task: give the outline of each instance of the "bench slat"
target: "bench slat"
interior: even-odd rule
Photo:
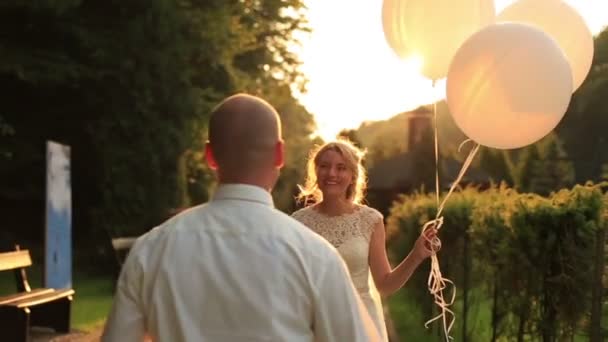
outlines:
[[[121,237],[123,238],[118,238],[112,239],[112,244],[114,249],[117,250],[123,250],[130,249],[137,239],[137,237]]]
[[[65,290],[55,290],[49,293],[43,293],[39,295],[28,298],[22,299],[8,303],[7,306],[13,306],[18,308],[22,308],[29,307],[49,302],[74,295],[75,291],[72,289],[67,289]]]
[[[11,302],[20,300],[37,296],[43,294],[50,293],[54,292],[54,290],[49,288],[39,288],[41,289],[36,289],[29,292],[24,292],[13,294],[8,296],[0,297],[0,305],[6,305],[10,303]]]
[[[0,253],[0,271],[9,270],[18,268],[27,267],[32,265],[32,261],[28,250],[20,250],[16,251]]]

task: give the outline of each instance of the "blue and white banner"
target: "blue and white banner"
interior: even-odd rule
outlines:
[[[72,207],[70,164],[70,147],[53,142],[48,140],[47,145],[46,208],[45,266],[44,277],[44,286],[57,289],[72,287],[72,246],[71,239]]]

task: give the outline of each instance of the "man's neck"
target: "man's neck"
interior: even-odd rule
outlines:
[[[231,176],[233,177],[225,176],[219,174],[218,176],[220,185],[223,184],[243,184],[255,186],[263,189],[268,192],[271,192],[274,182],[271,182],[264,178],[266,177],[257,177],[253,175]]]

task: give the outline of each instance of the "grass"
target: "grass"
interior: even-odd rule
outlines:
[[[423,326],[428,317],[423,317],[420,307],[413,301],[406,296],[402,290],[389,298],[388,303],[390,314],[396,331],[400,339],[411,341],[432,341],[434,336],[432,328],[427,329]]]
[[[417,302],[407,295],[407,288],[390,297],[388,301],[389,309],[398,334],[403,340],[422,341],[445,341],[443,330],[443,323],[439,320],[430,324],[428,330],[424,324],[435,316],[427,316],[422,314],[423,310]],[[491,340],[491,308],[490,304],[481,294],[471,293],[467,323],[467,330],[469,333],[469,340],[480,341],[487,341]],[[462,310],[462,301],[458,298],[451,309],[455,312],[456,318],[455,322],[450,334],[455,340],[462,340],[462,327],[463,323]],[[429,294],[428,299],[429,303],[432,303],[433,298]],[[433,315],[437,314],[437,310],[435,310]]]
[[[95,276],[79,273],[75,273],[73,279],[73,287],[76,292],[72,306],[71,324],[73,329],[84,331],[91,331],[100,327],[104,322],[110,310],[113,297],[113,278],[95,275]],[[12,271],[0,272],[0,296],[14,293],[15,289],[15,279]],[[41,268],[34,266],[28,269],[29,282],[32,288],[40,287],[42,283],[41,278]]]
[[[76,329],[86,331],[90,331],[95,329],[102,325],[109,313],[111,307],[113,296],[113,280],[109,278],[98,277],[76,277],[74,280],[74,287],[76,291],[72,315],[72,326]]]
[[[428,330],[424,327],[425,322],[434,316],[422,316],[423,310],[410,293],[408,297],[407,287],[390,297],[387,302],[395,328],[399,337],[406,341],[423,341],[436,342],[445,341],[442,322],[438,321],[432,322]],[[492,304],[482,291],[474,290],[471,293],[467,323],[468,341],[490,341],[492,336],[492,327],[491,312]],[[461,298],[458,297],[452,308],[456,315],[455,325],[449,334],[457,341],[462,341],[462,327],[463,323]],[[590,340],[585,331],[578,331],[572,341],[581,342]],[[500,336],[497,341],[504,342],[512,340],[514,336]],[[513,328],[517,325],[515,318],[504,318]],[[603,314],[603,327],[608,327],[608,314]],[[526,335],[525,341],[538,340],[538,337]],[[425,300],[433,303],[430,294]]]

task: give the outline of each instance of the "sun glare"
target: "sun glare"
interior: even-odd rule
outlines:
[[[423,60],[419,58],[404,60],[399,59],[386,43],[382,29],[381,16],[382,0],[349,1],[345,0],[308,0],[306,4],[308,8],[307,17],[313,33],[297,36],[303,45],[294,47],[303,62],[301,69],[308,79],[307,93],[297,95],[301,102],[315,117],[318,129],[317,134],[326,140],[331,139],[342,129],[357,128],[362,122],[387,119],[401,112],[413,109],[421,105],[428,104],[445,97],[445,80],[440,81],[433,87],[431,82],[420,74]],[[608,22],[608,11],[600,11],[597,0],[569,0],[568,3],[578,10],[588,23],[593,33],[598,33]],[[514,0],[496,0],[496,10],[500,11]]]
[[[405,61],[398,58],[385,42],[382,30],[381,17],[381,1],[370,1],[352,2],[340,0],[330,1],[310,1],[308,16],[313,32],[309,35],[301,35],[302,48],[297,49],[303,61],[302,70],[309,80],[307,88],[308,92],[299,96],[300,100],[315,117],[318,129],[317,134],[325,139],[331,139],[343,128],[357,128],[363,121],[387,119],[400,112],[414,108],[423,103],[428,103],[440,97],[433,89],[431,82],[420,75],[421,60],[414,58]]]

